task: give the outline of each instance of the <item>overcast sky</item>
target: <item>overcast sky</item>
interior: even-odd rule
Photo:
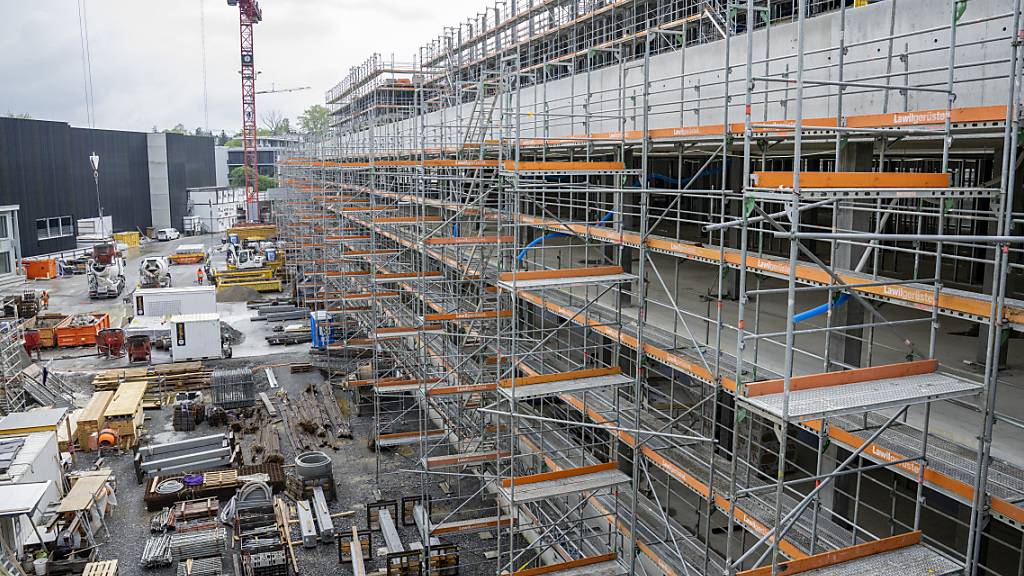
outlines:
[[[240,128],[240,101],[238,11],[223,0],[82,0],[87,9],[96,127],[149,132],[154,125],[164,130],[182,122],[189,130],[204,126],[200,5],[204,7],[205,23],[209,126],[216,134],[222,129],[230,133]],[[293,121],[311,104],[324,102],[324,93],[345,75],[350,67],[366,60],[374,51],[407,62],[420,46],[493,2],[485,0],[260,0],[265,20],[255,27],[255,58],[258,75],[257,90],[310,86],[307,91],[257,96],[258,114],[275,109]],[[0,114],[29,114],[32,118],[65,121],[74,126],[87,126],[77,0],[0,0]]]

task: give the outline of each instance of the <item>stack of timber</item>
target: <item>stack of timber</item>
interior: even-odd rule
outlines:
[[[195,390],[209,387],[211,371],[203,369],[202,361],[192,361],[142,367],[124,368],[107,370],[97,373],[93,380],[95,390],[115,390],[123,381],[142,381],[147,383],[148,387],[154,387],[168,392],[175,391]]]
[[[114,391],[97,391],[92,396],[83,410],[79,415],[78,422],[77,435],[79,449],[84,450],[91,450],[89,439],[92,434],[98,434],[104,427],[104,415],[111,400],[114,395]]]
[[[117,433],[120,448],[128,448],[135,445],[139,436],[139,429],[144,421],[142,402],[146,389],[146,383],[142,381],[127,381],[119,385],[103,414],[104,428],[111,429]]]

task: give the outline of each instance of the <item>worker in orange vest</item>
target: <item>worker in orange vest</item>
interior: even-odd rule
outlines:
[[[204,277],[204,272],[202,267],[198,267],[200,268],[197,268],[197,276],[196,281],[198,285],[203,285]]]
[[[49,296],[48,291],[43,290],[40,297],[41,306],[43,310],[48,310]]]

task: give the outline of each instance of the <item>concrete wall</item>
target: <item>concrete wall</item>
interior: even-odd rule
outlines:
[[[183,226],[183,217],[188,214],[188,188],[217,185],[217,169],[213,138],[171,134],[148,134],[150,194],[153,227],[157,229],[171,227],[181,230]]]
[[[898,2],[881,2],[846,11],[844,80],[885,84],[891,12],[895,6],[890,85],[943,87],[946,81],[950,21],[949,4],[926,0],[902,0]],[[618,131],[621,120],[602,116],[623,116],[625,130],[643,129],[643,60],[633,60],[626,63],[524,87],[519,94],[520,126],[522,137],[563,136]],[[724,107],[726,41],[691,46],[652,56],[650,65],[649,128],[661,128],[721,124],[728,113],[728,122],[742,122],[747,36],[741,35],[729,40],[730,80],[727,87],[732,101]],[[1006,0],[972,0],[957,29],[955,107],[1006,105],[1010,16]],[[838,80],[838,47],[842,35],[838,11],[805,20],[805,79]],[[794,76],[797,66],[797,23],[789,23],[754,31],[753,76]],[[843,115],[850,115],[945,108],[945,94],[910,90],[905,96],[892,89],[887,100],[883,91],[847,87],[842,103]],[[779,120],[795,118],[795,89],[789,84],[758,82],[752,108],[753,120]],[[834,117],[840,109],[837,86],[806,86],[803,117]],[[458,141],[451,127],[459,112],[452,108],[428,114],[424,122],[428,142],[436,142],[444,132],[447,143]],[[394,126],[378,129],[379,138],[391,133],[396,147],[419,148],[414,140],[411,119]],[[460,106],[464,125],[472,116],[473,103]],[[620,90],[624,93],[625,109],[619,113]],[[585,105],[592,116],[588,127],[584,122]]]
[[[166,135],[162,133],[152,133],[147,135],[148,159],[150,190],[151,216],[152,226],[157,229],[172,227],[169,203],[169,184],[167,174],[167,160]]]

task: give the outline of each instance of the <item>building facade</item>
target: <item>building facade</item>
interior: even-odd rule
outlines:
[[[180,225],[188,204],[185,188],[215,184],[214,138],[79,128],[63,122],[7,118],[0,118],[0,205],[18,205],[17,221],[20,232],[20,257],[73,249],[76,245],[75,220],[98,216],[101,205],[104,215],[112,216],[114,231],[133,230],[162,225]],[[98,192],[89,159],[93,152],[100,157]]]
[[[257,155],[258,171],[261,176],[275,177],[275,164],[278,156],[299,143],[301,139],[300,135],[286,134],[288,135],[262,136],[257,137]],[[243,165],[244,148],[238,147],[227,147],[227,173]]]

